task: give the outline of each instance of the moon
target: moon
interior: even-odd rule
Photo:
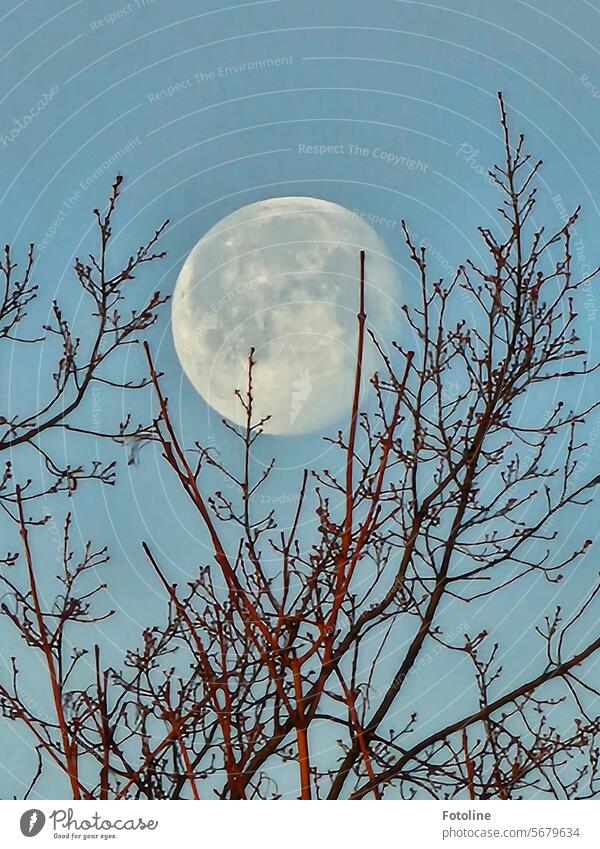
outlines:
[[[235,424],[244,426],[247,414],[235,392],[246,393],[248,384],[248,360],[251,347],[255,350],[252,387],[254,420],[270,416],[263,429],[270,434],[297,435],[324,429],[350,410],[356,361],[357,317],[359,299],[360,249],[366,250],[366,308],[368,326],[380,336],[389,336],[399,284],[395,266],[382,239],[360,215],[333,202],[311,197],[280,197],[246,205],[221,220],[200,239],[187,258],[177,280],[172,303],[172,329],[177,356],[191,384],[212,408]],[[378,366],[373,345],[366,347],[365,370],[368,376]]]

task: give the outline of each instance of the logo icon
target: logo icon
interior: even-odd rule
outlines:
[[[38,809],[30,809],[23,813],[20,819],[20,825],[21,833],[27,837],[33,837],[38,835],[42,830],[45,824],[46,819],[44,813]]]

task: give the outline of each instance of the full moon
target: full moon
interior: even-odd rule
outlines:
[[[335,203],[309,197],[282,197],[249,204],[228,215],[204,235],[190,253],[177,279],[172,306],[172,328],[177,355],[190,382],[212,408],[236,424],[244,425],[247,417],[235,390],[246,395],[250,349],[254,347],[253,390],[254,419],[270,416],[263,430],[273,434],[300,434],[319,430],[337,420],[350,409],[356,360],[357,316],[359,300],[360,250],[366,250],[366,299],[367,325],[381,338],[389,337],[398,290],[397,271],[381,238],[359,215]],[[379,366],[372,345],[366,345],[365,370],[367,377]]]

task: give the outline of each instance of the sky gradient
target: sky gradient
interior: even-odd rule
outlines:
[[[584,212],[576,226],[575,269],[583,275],[599,260],[600,179],[600,10],[585,0],[415,2],[380,0],[367,4],[353,0],[266,0],[226,6],[207,0],[133,0],[129,3],[51,0],[6,0],[0,11],[0,185],[1,239],[23,256],[30,241],[39,243],[35,270],[41,293],[28,318],[32,326],[43,324],[55,296],[84,335],[89,320],[71,269],[75,256],[96,248],[92,209],[105,203],[116,172],[124,174],[124,191],[116,219],[115,262],[127,256],[168,216],[172,222],[162,241],[168,257],[139,274],[140,288],[171,293],[184,260],[204,232],[241,206],[272,197],[309,195],[341,204],[372,223],[398,268],[397,310],[413,297],[415,280],[401,239],[400,218],[429,249],[431,274],[448,276],[467,257],[482,258],[477,225],[490,226],[499,197],[485,170],[502,155],[496,91],[504,92],[513,131],[526,133],[528,150],[544,159],[536,218],[555,228],[579,202]],[[140,554],[140,539],[147,539],[173,577],[193,574],[198,562],[210,557],[203,532],[159,458],[146,448],[133,466],[118,446],[55,438],[55,448],[70,457],[118,457],[118,483],[109,493],[90,484],[77,496],[77,532],[111,548],[107,605],[118,610],[115,619],[101,629],[101,640],[116,658],[165,603]],[[186,380],[176,359],[166,308],[149,339],[183,434],[229,450],[231,445],[218,420]],[[264,498],[289,510],[303,465],[321,462],[324,444],[311,435],[292,439],[269,437],[259,449],[258,462],[276,454],[279,469]],[[555,602],[556,588],[534,585],[512,598],[510,618],[496,624],[513,634],[507,666],[518,675],[540,648],[520,640],[532,622]],[[21,366],[4,352],[2,398],[14,410],[47,393],[48,352],[39,349]],[[125,402],[140,421],[148,413],[149,399],[128,400],[102,387],[81,413],[106,428],[119,421]],[[0,794],[18,793],[30,774],[13,725],[0,730],[8,755],[0,768]],[[594,360],[600,356],[598,296],[592,288],[584,296],[578,329]],[[561,587],[564,603],[574,605],[597,572],[597,545],[592,547],[581,570]],[[497,614],[486,608],[461,615],[451,627],[473,630]],[[595,378],[576,388],[570,401],[585,404],[597,397],[600,384]],[[5,622],[0,624],[3,662],[20,649]],[[565,531],[593,536],[590,514],[582,510]],[[132,378],[144,373],[141,350],[121,365]],[[41,559],[56,558],[42,535],[33,542]],[[438,679],[434,655],[421,676],[427,687]],[[596,444],[600,422],[591,420],[589,438]],[[65,500],[51,505],[58,526]]]

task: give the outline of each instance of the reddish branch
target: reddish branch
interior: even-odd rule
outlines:
[[[494,595],[495,606],[510,605],[504,589],[539,578],[553,587],[591,552],[586,538],[569,548],[557,530],[590,503],[600,478],[585,468],[592,452],[580,432],[598,403],[570,412],[560,399],[544,411],[533,392],[561,399],[564,382],[593,373],[577,333],[576,301],[596,272],[579,279],[572,266],[571,237],[579,210],[553,232],[534,226],[535,182],[539,167],[510,136],[505,105],[499,98],[505,160],[489,172],[502,197],[498,226],[479,230],[487,257],[479,263],[467,261],[449,281],[430,279],[427,253],[402,226],[418,292],[417,302],[405,306],[398,339],[415,339],[410,350],[398,342],[389,353],[368,329],[368,258],[360,252],[356,359],[348,428],[327,441],[340,470],[303,469],[292,515],[260,507],[260,496],[275,464],[257,469],[252,455],[266,420],[255,420],[253,375],[261,360],[250,351],[247,389],[236,393],[245,413],[245,427],[223,422],[240,449],[226,460],[199,442],[187,447],[178,435],[147,340],[148,380],[158,404],[154,422],[130,432],[128,421],[112,436],[134,435],[137,448],[150,441],[159,449],[210,542],[212,556],[185,585],[176,586],[145,542],[142,547],[167,601],[164,621],[146,628],[120,668],[103,667],[96,648],[93,681],[76,685],[63,655],[63,638],[73,627],[96,622],[80,577],[104,555],[87,548],[79,568],[65,552],[65,591],[53,610],[44,610],[38,597],[21,491],[14,491],[27,565],[25,586],[11,572],[19,560],[8,554],[2,576],[13,605],[3,609],[30,647],[44,655],[54,698],[55,723],[28,709],[15,664],[12,684],[0,688],[5,715],[26,724],[43,759],[52,759],[70,778],[72,795],[106,798],[325,798],[593,798],[599,794],[597,692],[589,666],[600,645],[597,630],[598,582],[574,613],[557,608],[531,630],[546,654],[542,669],[515,687],[499,664],[501,633],[470,635],[464,621],[453,627],[451,616]],[[153,241],[116,276],[109,277],[104,259],[79,268],[80,281],[99,302],[99,322],[107,321],[103,300],[151,253]],[[454,699],[450,686],[437,681],[425,695],[420,671],[433,660],[443,669],[470,670],[477,705]],[[77,344],[57,313],[57,327],[67,353],[56,384],[83,386],[87,367],[76,364]],[[371,380],[371,399],[362,405],[365,347],[373,344],[382,364]],[[7,296],[0,317],[12,332],[19,310]],[[104,258],[118,185],[106,217],[99,217]],[[585,622],[596,631],[588,646],[577,644],[576,635]],[[26,300],[32,272],[28,269],[15,297]],[[8,291],[16,284],[7,254]],[[16,424],[9,441],[29,431]],[[95,377],[98,357],[86,362]],[[438,704],[438,717],[422,709]],[[39,421],[54,422],[50,408]]]

